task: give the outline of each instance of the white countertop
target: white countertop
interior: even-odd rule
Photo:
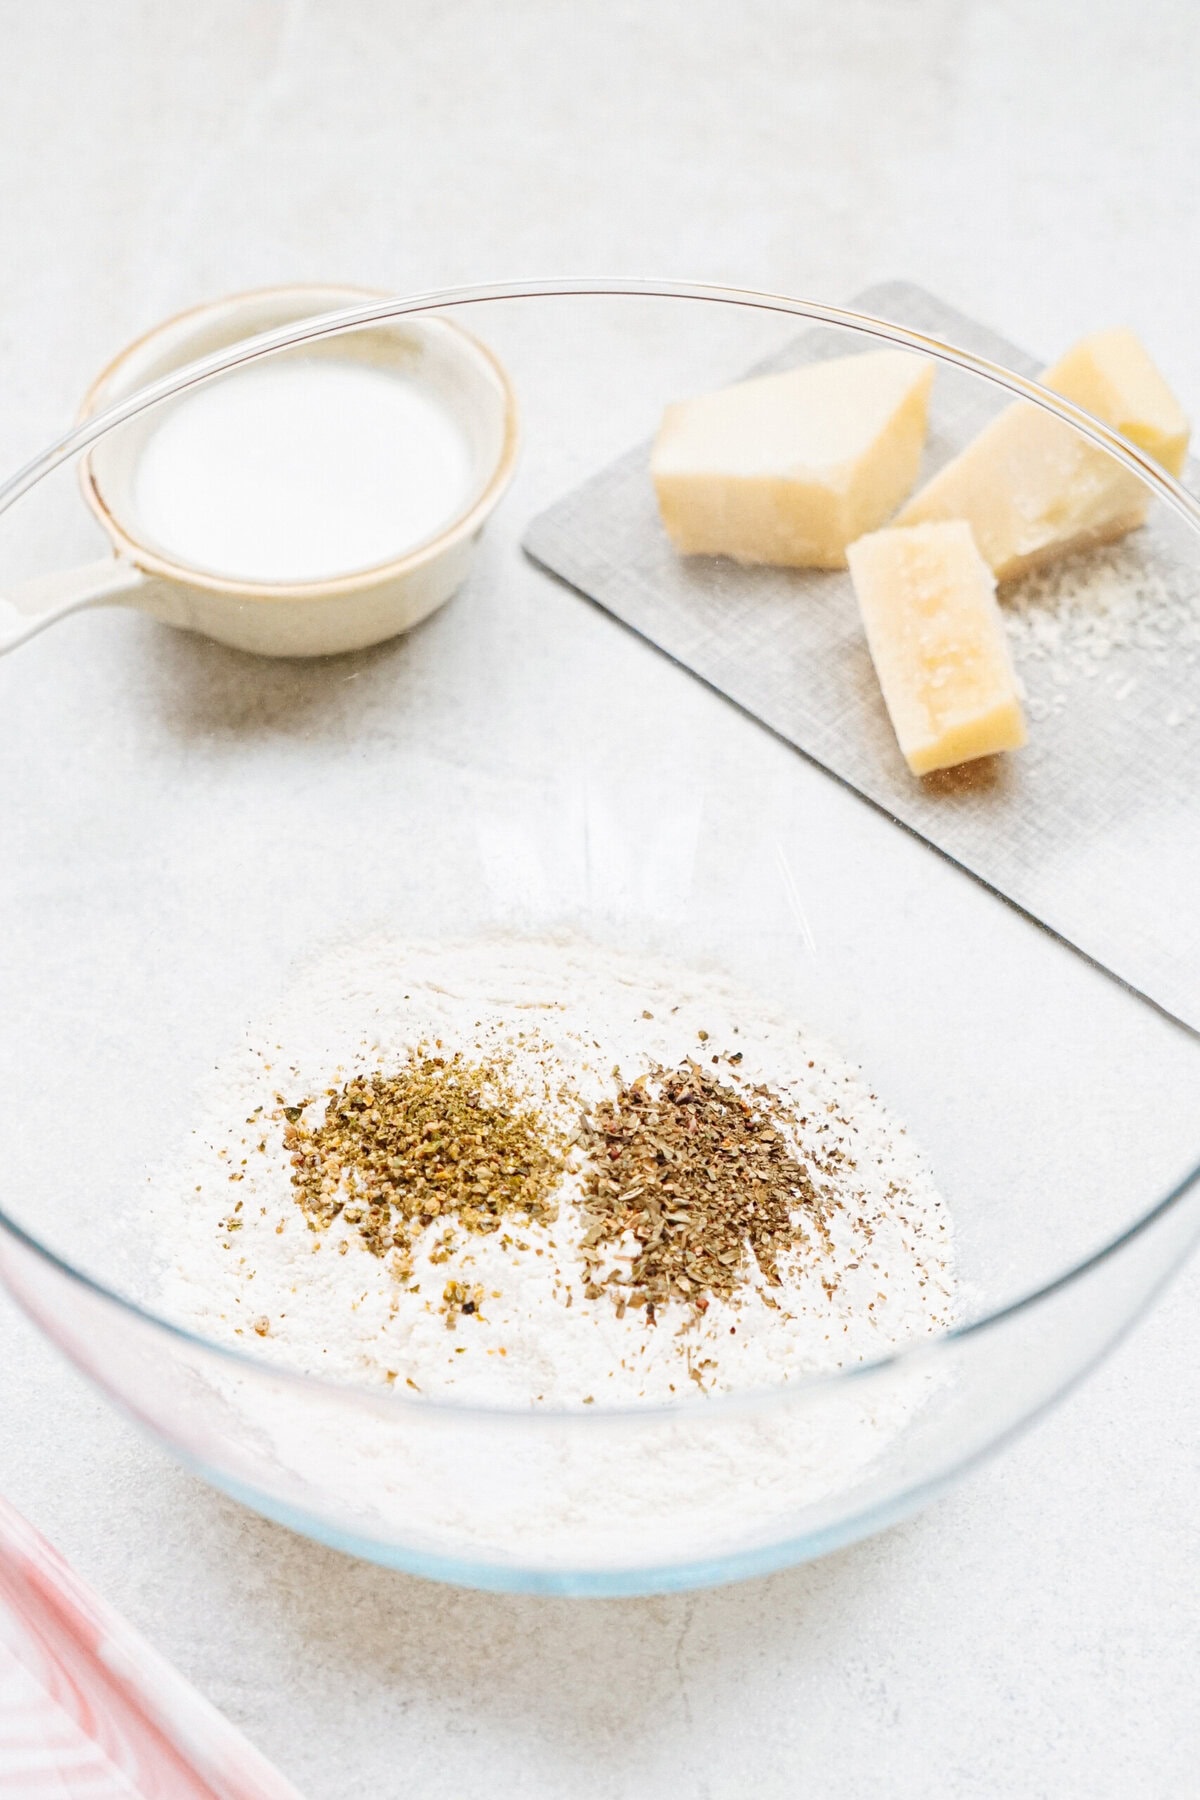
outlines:
[[[6,102],[0,133],[6,232],[0,279],[0,467],[8,470],[60,429],[105,358],[164,313],[226,291],[286,281],[348,281],[397,291],[524,274],[621,273],[709,278],[839,300],[873,281],[904,274],[1039,351],[1110,320],[1138,327],[1199,415],[1200,115],[1193,96],[1200,32],[1191,0],[955,0],[653,4],[391,0],[215,0],[200,9],[63,0],[5,12]],[[1194,1263],[1108,1365],[1014,1448],[916,1521],[823,1562],[724,1591],[642,1601],[576,1602],[459,1593],[347,1561],[257,1520],[176,1469],[84,1385],[8,1305],[0,1301],[0,1488],[315,1800],[402,1795],[742,1800],[743,1795],[1173,1798],[1194,1794],[1200,1742],[1197,1707],[1200,1271]],[[593,678],[645,651],[567,599],[554,650],[608,644]],[[687,681],[661,660],[643,679],[676,694]]]

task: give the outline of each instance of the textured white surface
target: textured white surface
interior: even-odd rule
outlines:
[[[1200,29],[1190,0],[811,4],[522,0],[501,10],[471,0],[285,5],[227,0],[192,9],[66,0],[55,8],[4,8],[7,90],[0,142],[6,245],[0,276],[0,467],[9,468],[61,427],[105,356],[165,312],[227,290],[285,280],[355,280],[396,290],[533,271],[677,272],[838,298],[878,278],[906,274],[1024,342],[1050,350],[1100,322],[1125,320],[1145,335],[1194,415],[1200,410],[1200,344],[1195,333],[1200,124],[1193,93]],[[1019,1446],[915,1523],[811,1567],[724,1592],[642,1602],[536,1601],[450,1592],[346,1562],[260,1523],[175,1470],[69,1373],[7,1306],[0,1306],[0,1487],[316,1800],[392,1795],[610,1799],[652,1792],[694,1800],[791,1795],[925,1797],[1192,1795],[1197,1764],[1197,1271],[1194,1265],[1117,1357]],[[533,670],[571,669],[574,703],[599,708],[606,690],[687,718],[710,697],[581,604],[541,613]],[[69,697],[85,644],[103,681],[108,657],[156,658],[149,624],[98,617],[44,656],[42,694]],[[497,647],[533,633],[521,611],[487,627]],[[165,655],[147,680],[175,676],[182,705],[203,702]]]

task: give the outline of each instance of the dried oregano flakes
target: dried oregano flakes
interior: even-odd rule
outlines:
[[[324,1230],[340,1216],[377,1258],[391,1254],[397,1275],[407,1276],[417,1235],[439,1222],[448,1243],[453,1229],[491,1235],[507,1220],[550,1226],[556,1218],[565,1176],[574,1173],[582,1228],[579,1245],[585,1296],[593,1301],[608,1291],[620,1316],[634,1306],[653,1324],[659,1308],[678,1301],[697,1319],[713,1299],[729,1301],[750,1288],[779,1287],[781,1259],[826,1235],[827,1198],[796,1151],[782,1100],[766,1086],[732,1085],[690,1058],[671,1070],[656,1065],[626,1084],[614,1069],[614,1093],[581,1112],[573,1139],[518,1091],[502,1056],[484,1062],[419,1048],[394,1071],[359,1074],[326,1092],[323,1114],[310,1118],[315,1100],[280,1104],[294,1196],[313,1229]],[[474,1311],[467,1289],[443,1310]]]
[[[462,1054],[432,1054],[421,1047],[394,1071],[361,1074],[327,1091],[323,1117],[310,1123],[306,1116],[314,1101],[282,1106],[285,1147],[291,1155],[293,1192],[304,1214],[320,1230],[340,1215],[377,1257],[394,1250],[406,1259],[416,1234],[439,1220],[482,1235],[496,1231],[508,1215],[543,1225],[556,1217],[558,1187],[567,1164],[568,1140],[514,1086],[503,1059],[475,1063]]]
[[[622,1315],[628,1306],[643,1307],[652,1322],[659,1307],[678,1300],[700,1315],[713,1298],[728,1301],[751,1284],[755,1267],[766,1286],[780,1286],[780,1259],[825,1232],[825,1201],[808,1168],[794,1151],[778,1097],[762,1086],[746,1090],[732,1086],[690,1059],[677,1069],[653,1068],[592,1109],[581,1133],[588,1159],[584,1175],[582,1254],[588,1269],[587,1296],[596,1299],[607,1287]],[[615,1252],[620,1260],[604,1275],[603,1266]]]

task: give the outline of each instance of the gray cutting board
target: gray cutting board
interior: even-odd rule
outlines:
[[[1112,603],[1112,589],[1095,601],[1099,551],[1059,566],[1057,598],[1039,598],[1020,588],[1007,601],[1030,717],[1030,745],[1020,753],[917,781],[896,750],[845,573],[745,569],[723,559],[682,559],[671,548],[660,525],[648,470],[649,444],[641,444],[534,519],[523,542],[529,554],[963,867],[1186,1025],[1200,1031],[1200,540],[1162,506],[1122,547],[1117,641],[1095,625],[1097,607]],[[893,282],[858,295],[856,307],[931,333],[1029,375],[1045,364],[913,285]],[[962,448],[1005,400],[962,371],[938,366],[923,474]],[[817,327],[753,372],[782,368],[858,348],[844,334]],[[1197,465],[1184,478],[1195,490]]]

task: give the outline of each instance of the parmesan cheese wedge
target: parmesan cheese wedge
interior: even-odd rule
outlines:
[[[926,430],[927,400],[935,368],[930,360],[902,352],[883,351],[843,357],[744,382],[667,407],[652,453],[652,474],[663,522],[673,544],[681,553],[726,555],[744,563],[833,568],[845,566],[847,544],[885,521],[915,483]]]
[[[1145,521],[1151,496],[1144,482],[1062,421],[1023,401],[1010,404],[955,458],[944,466],[901,510],[893,522],[900,527],[937,519],[962,518],[970,523],[982,554],[1000,580],[1010,579],[1082,547],[1118,538]],[[1041,377],[1043,384],[1077,403],[1145,448],[1175,474],[1181,469],[1189,437],[1187,421],[1157,368],[1132,332],[1114,329],[1083,338]]]
[[[1077,404],[1116,429],[1159,461],[1174,476],[1181,474],[1191,434],[1187,418],[1148,352],[1131,330],[1120,328],[1097,332],[1080,340],[1040,377],[1042,384]]]
[[[848,562],[871,653],[897,740],[912,772],[918,776],[1025,744],[1026,728],[992,574],[964,521],[952,521],[883,530],[863,537],[849,547]]]
[[[1018,402],[1004,409],[958,456],[944,466],[900,511],[893,523],[900,527],[941,520],[960,519],[969,522],[980,551],[999,580],[1009,580],[1082,547],[1118,538],[1145,521],[1151,495],[1143,482],[1070,426],[1029,403]]]

